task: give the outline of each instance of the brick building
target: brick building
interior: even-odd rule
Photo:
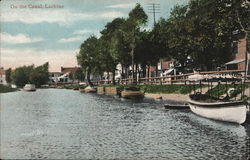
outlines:
[[[237,40],[239,41],[234,41],[232,44],[232,50],[231,57],[231,61],[226,63],[225,66],[226,64],[226,69],[229,70],[245,70],[246,60],[245,62],[246,56],[247,43],[246,39],[242,38],[242,39]],[[249,56],[249,53],[248,54]]]
[[[150,73],[149,77],[156,77],[163,76],[162,74],[170,70],[173,66],[171,66],[173,62],[174,61],[168,60],[163,60],[162,58],[158,64],[158,75],[156,75],[156,66],[150,66]],[[171,74],[170,71],[169,74]]]
[[[61,67],[61,73],[64,74],[69,73],[73,73],[77,71],[78,68],[79,70],[79,67]]]

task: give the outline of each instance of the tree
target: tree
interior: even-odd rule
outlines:
[[[167,19],[166,28],[167,32],[166,32],[165,36],[167,36],[166,45],[170,54],[172,59],[181,65],[183,70],[187,63],[187,58],[190,57],[194,62],[198,66],[204,66],[207,70],[211,70],[213,68],[212,64],[219,66],[230,60],[231,44],[235,37],[234,32],[238,30],[240,33],[242,29],[239,18],[244,26],[249,26],[249,16],[243,16],[249,14],[249,9],[242,7],[243,0],[238,1],[236,0],[229,0],[221,1],[213,0],[209,1],[203,0],[190,0],[188,5],[176,6],[172,9],[170,17]]]
[[[11,75],[11,78],[14,84],[15,84],[19,87],[23,87],[24,85],[28,83],[32,83],[39,87],[43,84],[46,84],[49,80],[49,75],[48,70],[49,64],[47,63],[44,64],[35,68],[34,65],[19,67],[14,70]]]
[[[129,16],[126,21],[121,31],[124,39],[129,45],[130,54],[132,59],[132,80],[134,83],[134,55],[136,46],[138,39],[138,34],[140,31],[140,27],[146,24],[148,16],[146,14],[140,4],[137,3],[134,9],[133,9],[129,12]]]
[[[171,14],[169,18],[165,24],[166,26],[166,32],[165,36],[168,36],[164,39],[166,39],[166,46],[168,49],[171,59],[174,60],[174,61],[177,66],[181,66],[181,69],[183,73],[185,71],[184,67],[188,56],[192,54],[193,50],[192,41],[192,26],[189,25],[191,25],[186,18],[187,11],[187,7],[188,6],[185,5],[181,6],[175,6],[171,12]]]
[[[74,78],[80,81],[83,81],[85,77],[84,72],[82,68],[78,68],[75,72],[74,74]]]
[[[76,68],[78,69],[74,72],[72,72],[69,74],[69,78],[73,80],[83,81],[85,77],[84,72],[82,68]]]
[[[87,79],[88,85],[93,86],[93,84],[90,79],[90,74],[99,73],[100,73],[103,71],[101,67],[101,63],[102,63],[100,60],[101,55],[99,42],[97,38],[93,36],[92,36],[87,39],[81,44],[79,53],[77,55],[77,61],[78,63],[86,73],[86,77]]]
[[[250,40],[249,42],[250,34],[250,24],[249,20],[250,12],[250,4],[249,0],[247,1],[242,0],[240,1],[233,1],[233,4],[236,3],[236,5],[232,5],[229,7],[233,6],[237,6],[233,8],[235,10],[237,21],[239,25],[241,30],[244,34],[245,35],[244,37],[246,40],[247,45],[246,46],[246,55],[245,60],[246,58],[245,67],[245,76],[248,75],[250,75],[250,57],[248,53],[250,53]],[[246,81],[246,76],[245,79]]]
[[[153,29],[149,34],[150,41],[151,45],[151,51],[154,56],[152,56],[151,60],[151,64],[156,65],[156,75],[158,75],[158,63],[160,59],[169,59],[169,55],[168,50],[166,43],[168,39],[167,28],[169,25],[169,24],[165,19],[161,18],[160,18],[158,22],[155,25]]]
[[[12,73],[12,69],[10,68],[6,70],[5,73],[6,79],[6,81],[9,85],[12,81],[11,74]]]
[[[235,32],[239,33],[243,31],[244,26],[249,29],[249,17],[250,15],[249,6],[243,7],[244,0],[231,0],[219,1],[213,0],[209,1],[201,0],[191,0],[189,3],[189,7],[190,9],[187,17],[191,20],[191,22],[195,23],[196,36],[202,42],[197,46],[202,46],[198,50],[200,54],[196,54],[200,57],[204,57],[203,62],[207,65],[211,64],[211,62],[219,64],[223,64],[229,60],[229,55],[231,51],[231,44],[233,40],[238,40],[238,36],[235,36]]]
[[[25,66],[16,68],[11,77],[13,81],[13,83],[19,87],[23,87],[25,84],[30,83],[29,76],[33,70],[34,69],[34,65],[29,65],[31,66]]]
[[[116,18],[111,22],[106,25],[104,30],[101,31],[102,35],[99,40],[100,42],[100,48],[102,56],[101,59],[104,70],[108,72],[112,72],[113,76],[112,77],[112,83],[115,84],[115,73],[116,67],[120,61],[118,60],[122,59],[122,55],[124,54],[123,44],[121,40],[120,39],[119,32],[119,28],[120,30],[123,24],[124,26],[125,20],[122,18]]]
[[[49,75],[48,70],[49,64],[48,62],[44,64],[33,69],[35,70],[31,71],[30,75],[29,76],[29,81],[39,87],[44,84],[46,84],[49,80]]]

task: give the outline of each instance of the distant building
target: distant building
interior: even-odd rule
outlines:
[[[57,78],[58,80],[58,82],[62,82],[69,83],[76,82],[70,78],[70,74],[74,74],[79,68],[80,67],[61,67],[61,75]]]
[[[226,65],[226,69],[229,70],[245,70],[245,69],[246,60],[245,62],[246,57],[246,52],[247,46],[246,48],[247,43],[246,39],[242,38],[242,39],[237,40],[239,41],[234,41],[232,44],[231,61],[228,62],[224,65]],[[248,54],[249,56],[249,53]]]
[[[73,73],[77,71],[77,69],[81,69],[78,67],[61,67],[61,72],[62,74]]]
[[[154,77],[165,76],[173,74],[174,72],[172,71],[174,71],[173,67],[174,69],[173,61],[169,60],[160,60],[157,65],[158,65],[157,68],[158,66],[157,70],[158,68],[158,75],[156,75],[156,66],[150,66],[150,70],[149,77]]]
[[[1,67],[0,70],[0,84],[7,85],[6,78],[5,71],[3,67]]]
[[[58,78],[63,74],[60,72],[49,72],[49,75],[50,83],[58,83],[59,79]]]

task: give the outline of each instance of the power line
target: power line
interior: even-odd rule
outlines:
[[[154,3],[149,3],[148,6],[149,13],[152,13],[153,15],[154,25],[156,25],[156,20],[155,15],[158,13],[160,13],[160,4]]]

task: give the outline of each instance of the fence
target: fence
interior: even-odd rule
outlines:
[[[202,79],[222,78],[235,78],[242,79],[245,73],[245,71],[243,70],[224,70],[222,71],[214,71],[202,72],[192,73],[177,75],[171,75],[162,77],[158,77],[138,78],[134,78],[134,81],[132,78],[122,79],[115,80],[115,83],[118,84],[134,84],[132,83],[141,84],[161,84],[159,85],[166,84],[186,84],[191,81],[193,82],[198,81]],[[112,82],[112,80],[102,80],[98,81],[94,81],[93,84],[97,85],[104,84],[111,84]],[[250,78],[250,76],[246,76],[249,78]]]

